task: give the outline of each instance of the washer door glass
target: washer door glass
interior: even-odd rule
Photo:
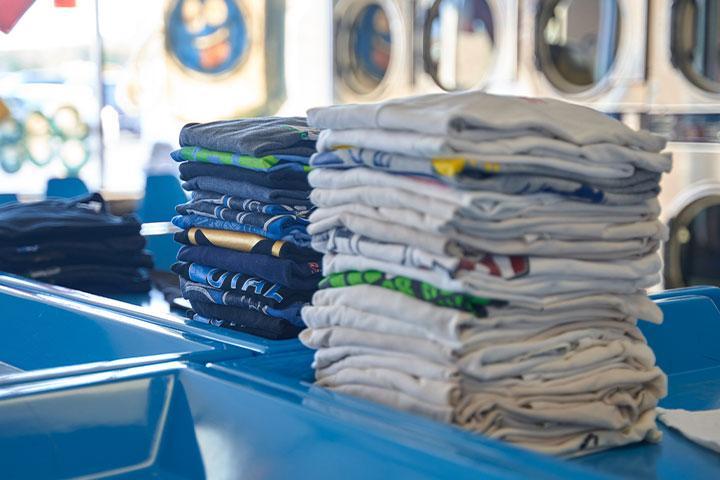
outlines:
[[[352,18],[342,18],[338,24],[338,29],[336,39],[336,63],[337,73],[343,83],[358,94],[369,94],[379,87],[386,75],[391,61],[392,34],[388,14],[380,4],[371,3],[358,11]]]
[[[670,223],[670,238],[666,246],[666,259],[665,266],[666,288],[674,288],[695,285],[707,284],[720,286],[720,195],[709,195],[693,202],[681,211]]]
[[[486,0],[436,0],[428,11],[424,21],[423,36],[423,62],[425,70],[439,86],[446,90],[461,90],[475,87],[486,76],[492,62],[495,42],[494,21],[491,8]]]
[[[707,91],[720,93],[720,4],[715,0],[679,0],[673,6],[672,35],[671,46],[673,62],[693,84]]]
[[[538,64],[550,82],[559,90],[570,93],[577,93],[590,89],[607,76],[616,60],[621,26],[619,0],[550,0],[541,3],[536,21],[535,42]]]

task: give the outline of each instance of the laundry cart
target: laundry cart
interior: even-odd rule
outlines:
[[[312,386],[312,353],[295,340],[273,342],[204,325],[198,326],[172,314],[157,314],[134,305],[9,276],[0,276],[0,450],[0,478],[246,478],[484,478],[495,479],[518,478],[720,478],[720,456],[661,426],[664,437],[660,444],[638,444],[572,460],[563,460],[532,453],[443,424]],[[720,408],[720,288],[700,287],[665,292],[653,297],[665,314],[665,324],[642,327],[669,379],[669,395],[660,404],[665,407],[698,410]]]

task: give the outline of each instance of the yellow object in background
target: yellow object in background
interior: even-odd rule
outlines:
[[[469,159],[462,157],[432,157],[432,163],[434,170],[439,174],[448,177],[454,176],[460,173],[464,170],[467,163],[475,167],[481,167],[486,173],[500,173],[501,169],[501,164],[494,162],[482,162],[476,159],[471,158]]]
[[[6,104],[0,99],[0,121],[2,121],[10,117],[10,112]]]
[[[432,164],[435,171],[439,174],[448,177],[452,177],[463,171],[465,167],[465,159],[461,157],[434,157],[432,160]]]

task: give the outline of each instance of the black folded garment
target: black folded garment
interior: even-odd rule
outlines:
[[[174,234],[174,240],[179,243],[192,246],[215,246],[219,248],[228,248],[221,243],[229,237],[233,241],[232,237],[242,235],[244,242],[240,248],[229,248],[233,250],[248,253],[267,255],[299,262],[306,261],[321,262],[322,254],[310,248],[298,246],[291,242],[280,240],[274,240],[250,233],[229,232],[201,227],[194,227],[187,230],[183,230]]]
[[[177,257],[179,261],[195,263],[234,272],[241,272],[253,276],[259,277],[295,290],[316,290],[319,282],[322,278],[321,267],[318,262],[297,262],[260,254],[245,253],[221,248],[206,246],[183,246],[179,251]]]
[[[90,241],[80,240],[56,240],[52,239],[42,240],[36,240],[9,246],[0,246],[0,261],[7,259],[11,261],[26,256],[33,256],[37,254],[53,254],[58,251],[62,252],[81,250],[91,255],[100,254],[108,252],[125,253],[137,253],[143,251],[146,244],[145,238],[138,234],[126,236],[105,238]]]
[[[289,170],[284,170],[265,172],[252,170],[230,165],[219,165],[200,162],[184,162],[179,164],[180,177],[182,181],[186,181],[199,176],[207,176],[225,178],[232,180],[245,181],[258,185],[287,189],[308,190],[311,188],[307,179],[307,173],[301,171]]]
[[[295,338],[302,329],[293,325],[286,320],[268,316],[258,311],[235,307],[225,306],[202,302],[190,301],[191,306],[197,314],[210,320],[216,320],[211,324],[274,340]]]
[[[135,216],[116,216],[109,212],[103,199],[98,193],[81,198],[67,199],[53,199],[30,203],[13,203],[0,206],[0,270],[22,275],[36,280],[94,293],[142,293],[150,291],[151,283],[145,268],[153,268],[152,257],[144,251],[145,241],[140,234],[140,223]]]
[[[11,203],[0,206],[0,246],[12,246],[23,245],[33,242],[68,240],[68,239],[89,241],[103,238],[139,235],[140,223],[134,215],[116,216],[107,211],[104,199],[98,193],[79,199],[54,199],[29,203]]]
[[[19,272],[23,276],[48,283],[93,293],[105,294],[110,293],[147,293],[151,288],[151,279],[145,270],[136,268],[88,264],[84,265],[56,266],[44,269]]]
[[[86,251],[79,247],[79,249],[63,251],[59,250],[33,254],[17,255],[13,258],[8,258],[0,255],[0,270],[15,273],[31,269],[35,270],[45,268],[85,264],[91,264],[99,266],[119,266],[135,268],[153,268],[153,259],[149,252],[144,251],[132,252],[119,252],[110,250],[104,251]]]
[[[178,298],[182,298],[182,293],[180,287],[180,279],[174,272],[156,271],[152,271],[150,274],[152,285],[156,289],[162,294],[165,300],[171,307],[178,308],[175,302]],[[183,310],[187,310],[185,307]]]
[[[232,292],[238,295],[243,295],[252,300],[266,304],[271,308],[284,309],[296,303],[309,303],[314,292],[306,290],[294,290],[264,279],[240,273],[229,272],[225,270],[186,262],[177,262],[170,267],[181,279],[207,286],[211,288]]]

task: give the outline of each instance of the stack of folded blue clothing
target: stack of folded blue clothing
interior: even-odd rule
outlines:
[[[182,295],[192,306],[194,320],[272,339],[282,339],[296,337],[303,325],[299,311],[310,299],[320,280],[320,255],[309,247],[311,239],[307,232],[308,217],[311,212],[310,189],[307,179],[309,157],[315,152],[316,131],[308,128],[304,118],[281,118],[271,117],[185,125],[180,134],[180,149],[171,154],[178,163],[183,187],[193,194],[190,201],[177,207],[178,214],[172,222],[183,230],[175,234],[175,240],[183,244],[173,269],[181,278]]]
[[[151,284],[147,271],[153,267],[152,257],[144,251],[145,241],[140,234],[140,224],[135,216],[117,216],[109,213],[102,197],[97,193],[81,199],[54,199],[30,203],[13,203],[0,206],[0,269],[6,272],[17,274],[45,282],[94,293],[142,293],[150,290]]]

